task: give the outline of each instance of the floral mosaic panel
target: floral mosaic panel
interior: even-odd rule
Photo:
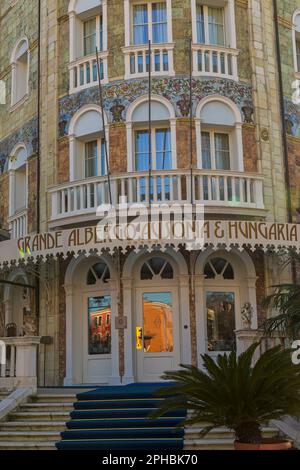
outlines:
[[[252,91],[250,85],[235,82],[230,80],[222,79],[207,80],[193,79],[192,83],[193,95],[193,112],[194,112],[200,100],[209,95],[219,95],[227,97],[233,101],[240,109],[244,118],[245,122],[252,122],[253,116]],[[103,87],[104,108],[108,116],[109,122],[116,122],[125,121],[126,112],[129,105],[140,96],[147,94],[148,90],[148,82],[146,78],[145,80],[135,80],[115,82]],[[152,80],[152,93],[163,96],[173,104],[177,117],[183,117],[188,116],[190,112],[189,95],[190,91],[188,78],[163,78]],[[68,132],[69,123],[72,117],[81,107],[85,105],[99,102],[99,94],[97,86],[72,95],[64,97],[60,100],[59,131],[60,138],[69,133]]]

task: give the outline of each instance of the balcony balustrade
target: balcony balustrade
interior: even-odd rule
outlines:
[[[148,172],[131,173],[111,176],[112,203],[117,205],[121,197],[126,197],[128,203],[149,203],[149,193],[152,203],[188,203],[192,200],[198,204],[202,204],[212,212],[243,213],[248,210],[264,210],[263,195],[263,178],[256,174],[247,174],[239,172],[204,170],[194,170],[192,179],[189,171],[183,170],[170,170],[166,171],[153,171],[150,181]],[[98,206],[102,204],[109,204],[109,191],[107,177],[96,177],[80,181],[76,181],[52,188],[50,192],[52,199],[52,209],[51,220],[56,221],[76,216],[95,215]],[[190,196],[193,190],[193,197]],[[149,182],[151,186],[149,191]]]
[[[238,80],[237,65],[238,50],[221,46],[201,44],[193,44],[193,74],[196,76],[213,76]]]
[[[147,75],[149,72],[149,58],[148,45],[140,45],[138,46],[131,46],[123,48],[123,50],[125,57],[125,79],[142,77]],[[153,45],[151,47],[151,71],[153,76],[168,75],[174,75],[173,54],[174,44]]]
[[[79,59],[71,63],[69,67],[70,71],[70,93],[75,93],[81,90],[94,86],[98,85],[98,76],[96,56],[97,55],[93,54]],[[108,82],[108,78],[107,61],[108,52],[99,52],[100,70],[100,74],[103,85]]]
[[[11,234],[11,238],[15,239],[18,238],[22,237],[25,235],[27,235],[28,223],[27,209],[24,209],[20,211],[9,217],[8,221],[9,225],[9,229]]]

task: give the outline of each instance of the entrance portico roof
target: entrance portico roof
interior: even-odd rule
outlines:
[[[15,265],[24,262],[46,261],[49,257],[65,256],[72,255],[76,257],[82,254],[87,255],[120,249],[125,252],[131,249],[139,250],[146,247],[149,251],[159,248],[164,250],[171,246],[177,251],[181,246],[188,250],[201,250],[207,247],[218,248],[222,247],[228,250],[235,248],[242,250],[247,248],[253,251],[260,249],[264,251],[272,250],[276,252],[289,249],[300,251],[300,226],[296,224],[286,224],[256,221],[245,221],[211,220],[188,224],[184,222],[179,226],[173,223],[168,230],[165,223],[161,222],[151,232],[151,225],[147,223],[146,230],[137,232],[134,237],[130,237],[130,231],[126,232],[126,236],[118,236],[125,234],[115,230],[111,231],[99,231],[96,226],[70,229],[30,235],[21,238],[4,241],[0,243],[0,267]]]

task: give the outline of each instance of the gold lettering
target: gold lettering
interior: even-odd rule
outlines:
[[[68,246],[76,246],[77,242],[77,229],[76,229],[72,230],[72,231],[69,236],[68,242]]]

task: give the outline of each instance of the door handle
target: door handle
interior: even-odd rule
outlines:
[[[136,327],[136,349],[138,350],[142,350],[143,348],[143,331],[142,327]]]

